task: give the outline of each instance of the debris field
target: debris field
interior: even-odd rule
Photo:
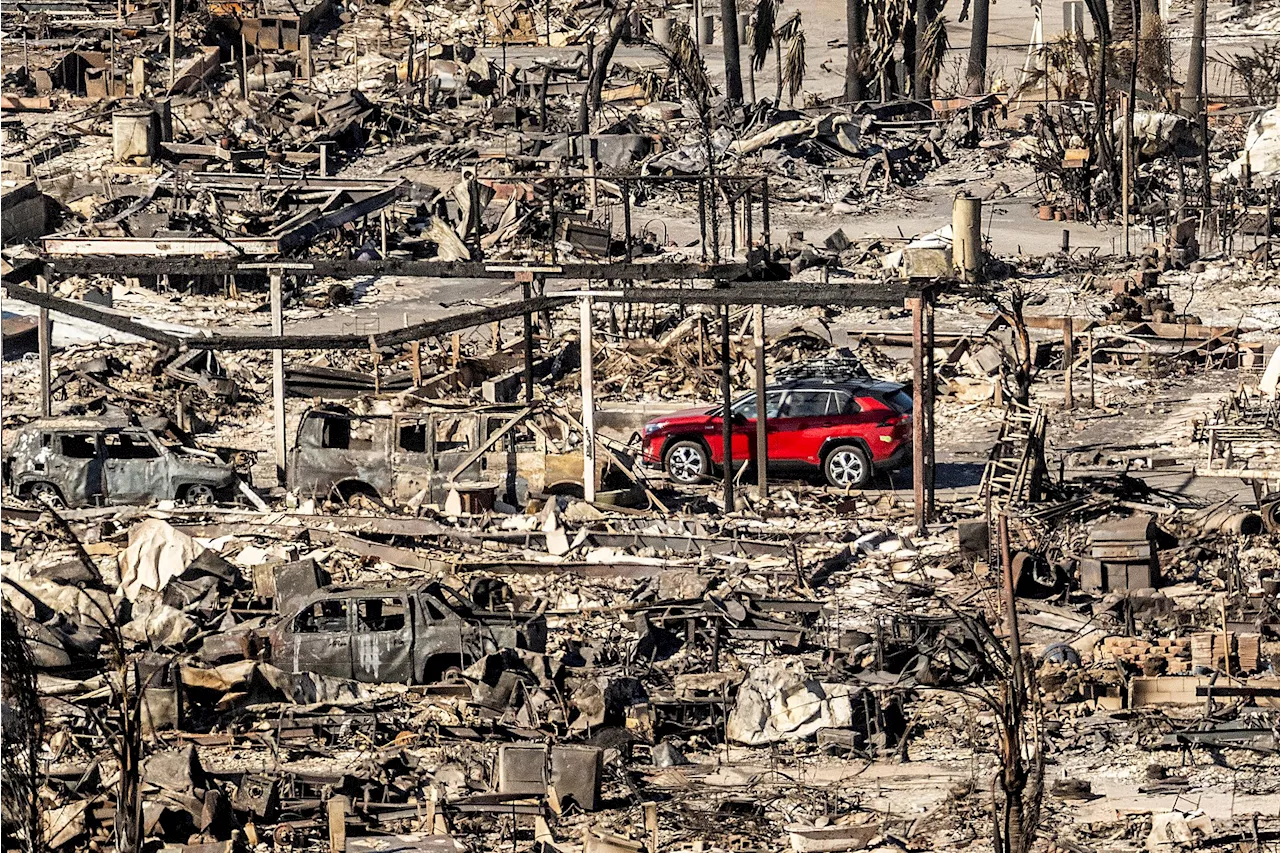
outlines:
[[[1280,9],[1275,0],[1072,0],[1019,7],[982,0],[755,2],[352,0],[16,0],[0,9],[3,184],[0,549],[4,850],[49,853],[808,853],[994,850],[998,853],[1258,853],[1280,850]]]

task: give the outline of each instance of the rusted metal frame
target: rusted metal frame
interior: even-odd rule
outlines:
[[[573,301],[570,297],[538,297],[413,325],[373,336],[351,335],[260,335],[195,337],[183,339],[76,301],[43,294],[21,285],[6,284],[10,297],[157,342],[175,350],[198,349],[228,351],[271,349],[293,350],[302,349],[336,349],[343,350],[368,349],[371,340],[376,347],[394,346],[519,316],[523,314],[566,305]]]
[[[687,305],[712,305],[823,306],[901,307],[905,298],[913,291],[902,285],[887,285],[881,282],[865,282],[865,286],[856,288],[812,287],[807,283],[794,282],[795,287],[780,287],[778,282],[766,285],[736,284],[713,288],[684,288],[630,287],[623,291],[592,291],[592,297],[598,301],[626,301],[640,303]]]
[[[732,281],[744,278],[754,271],[748,263],[657,262],[653,263],[563,263],[549,267],[541,264],[523,265],[469,261],[448,262],[392,259],[339,261],[322,259],[307,259],[307,275],[318,277],[356,278],[374,275],[397,275],[409,277],[510,280],[512,273],[527,269],[548,277],[571,280],[606,279],[651,281],[698,280]],[[199,275],[234,275],[244,272],[245,258],[143,257],[104,255],[44,257],[45,265],[57,275],[122,275],[135,276],[158,275],[194,276]],[[280,263],[300,263],[281,259]]]

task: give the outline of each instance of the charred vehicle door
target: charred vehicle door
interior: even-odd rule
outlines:
[[[328,597],[306,603],[279,634],[281,649],[273,648],[272,653],[277,666],[293,672],[306,671],[343,678],[352,678],[351,632],[348,599],[341,597]]]
[[[527,418],[510,428],[482,458],[483,477],[500,485],[500,493],[507,502],[522,505],[527,501],[529,492],[540,493],[544,491],[546,467],[547,437]],[[516,414],[491,414],[483,417],[483,428],[486,440],[505,429]]]
[[[316,410],[305,414],[299,426],[295,447],[291,456],[290,488],[302,494],[328,498],[336,491],[344,496],[347,489],[358,491],[366,485],[382,496],[389,496],[391,483],[388,449],[388,436],[391,419],[386,417],[358,417],[346,412]]]
[[[356,680],[368,682],[399,682],[408,683],[414,680],[414,639],[407,596],[400,594],[356,596],[348,600],[354,622],[354,632],[351,637],[351,648],[353,675]]]
[[[439,584],[432,584],[418,596],[424,611],[423,619],[429,630],[420,645],[423,658],[428,660],[442,656],[452,659],[452,665],[468,665],[486,655],[507,647],[515,647],[517,632],[514,626],[502,624],[495,626],[477,619],[472,604],[452,590]]]
[[[138,430],[124,430],[104,433],[102,437],[104,479],[107,497],[111,503],[143,502],[174,497],[167,475],[167,467],[163,450],[147,432]]]
[[[397,502],[406,503],[414,498],[419,492],[426,491],[428,500],[434,500],[433,489],[436,478],[431,449],[432,422],[429,416],[400,414],[393,418],[392,435],[395,441],[392,457],[393,494]]]
[[[97,434],[88,432],[80,433],[65,433],[42,434],[43,451],[36,457],[34,466],[38,472],[43,464],[43,473],[37,476],[54,484],[59,490],[68,504],[73,506],[93,503],[103,495],[103,468],[102,451]]]
[[[477,447],[479,429],[479,418],[474,414],[462,412],[444,412],[431,415],[433,464],[436,474],[434,480],[433,499],[439,501],[446,497],[447,485],[450,481],[466,482],[482,479],[480,459],[474,461],[461,471],[456,470]]]

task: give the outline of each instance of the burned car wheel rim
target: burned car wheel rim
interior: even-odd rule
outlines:
[[[31,499],[37,503],[49,505],[55,507],[62,507],[64,503],[55,486],[45,483],[38,483],[32,486],[29,494]]]
[[[849,486],[861,482],[865,473],[863,462],[859,454],[851,449],[842,449],[834,452],[828,464],[828,468],[832,480],[839,486]]]
[[[214,495],[212,488],[207,485],[199,484],[186,487],[184,498],[188,504],[204,505],[213,503]]]
[[[703,475],[703,458],[696,448],[689,446],[675,448],[669,457],[668,468],[673,478],[683,482],[694,482]]]

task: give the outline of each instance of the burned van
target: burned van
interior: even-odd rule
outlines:
[[[323,405],[304,412],[289,456],[288,487],[301,496],[347,500],[363,494],[394,504],[404,504],[424,493],[428,502],[442,503],[453,485],[491,484],[505,501],[523,505],[532,494],[582,494],[583,456],[580,435],[568,422],[547,412],[502,405],[459,408],[440,406],[389,414],[359,414],[338,405]],[[602,483],[617,482],[620,475],[603,458],[597,461]]]

